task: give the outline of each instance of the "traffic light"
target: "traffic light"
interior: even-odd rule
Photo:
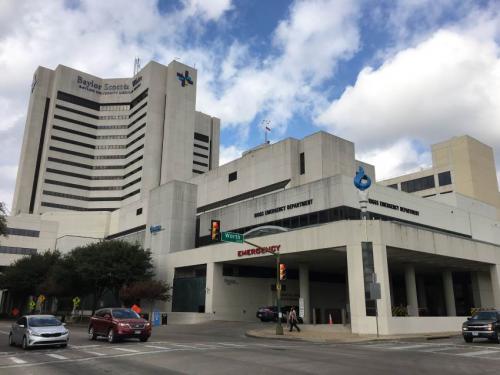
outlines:
[[[279,279],[281,280],[285,280],[286,278],[286,265],[284,264],[280,264],[279,269]]]
[[[211,220],[210,236],[212,241],[220,241],[220,221],[218,220]]]

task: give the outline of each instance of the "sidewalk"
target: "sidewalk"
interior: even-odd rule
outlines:
[[[425,334],[403,335],[386,335],[377,337],[376,335],[359,335],[350,333],[345,329],[331,330],[327,325],[323,331],[319,326],[300,325],[301,332],[294,331],[290,332],[284,325],[284,335],[276,335],[276,328],[274,325],[265,328],[246,331],[246,336],[256,338],[260,338],[284,340],[303,341],[330,343],[355,343],[382,340],[429,340],[443,338],[447,338],[458,335],[458,332],[433,333]]]

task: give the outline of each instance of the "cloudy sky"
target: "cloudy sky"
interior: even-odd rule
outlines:
[[[52,69],[62,64],[105,78],[132,76],[134,57],[138,56],[144,64],[152,59],[166,65],[175,58],[198,69],[197,109],[222,119],[221,163],[239,157],[242,151],[263,142],[263,121],[270,121],[273,141],[289,136],[300,138],[319,130],[325,130],[355,142],[357,157],[376,165],[378,178],[388,178],[430,166],[429,145],[456,135],[468,134],[492,146],[500,166],[500,0],[278,0],[266,1],[244,0],[0,0],[0,196],[0,200],[11,206],[32,75],[39,64]]]

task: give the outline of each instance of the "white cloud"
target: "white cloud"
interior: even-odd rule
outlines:
[[[234,145],[227,146],[221,145],[220,149],[219,160],[219,165],[223,165],[228,163],[240,157],[245,150],[245,149],[239,147]]]
[[[184,12],[189,16],[202,15],[205,19],[210,20],[217,20],[226,12],[232,9],[232,5],[231,0],[184,0],[183,2],[185,7]]]
[[[365,68],[360,72],[354,85],[346,89],[339,99],[334,101],[318,118],[318,122],[333,132],[354,141],[362,152],[378,148],[386,150],[401,139],[413,139],[428,145],[457,135],[468,134],[500,150],[500,49],[492,36],[479,38],[448,30],[439,30],[427,40],[411,48],[401,51],[377,69]],[[418,163],[417,154],[413,162]]]

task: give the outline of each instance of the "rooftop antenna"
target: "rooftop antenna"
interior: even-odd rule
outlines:
[[[270,142],[268,140],[268,132],[272,131],[271,130],[270,125],[271,121],[266,119],[265,118],[262,122],[263,126],[264,124],[265,140],[265,144],[269,144]]]
[[[140,58],[138,57],[137,56],[134,60],[134,74],[133,74],[134,76],[139,72],[141,68],[140,63]]]

